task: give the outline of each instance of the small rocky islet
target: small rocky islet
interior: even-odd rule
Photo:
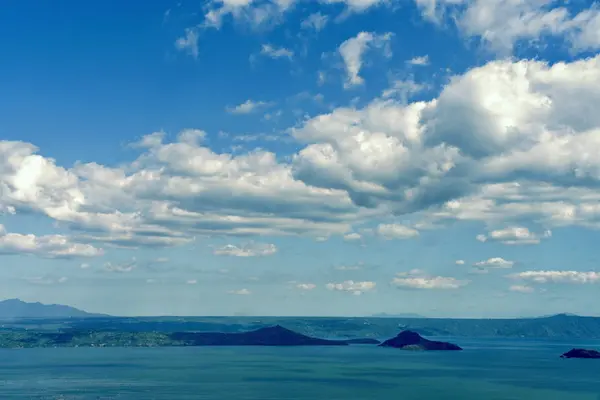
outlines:
[[[589,349],[575,348],[561,355],[561,358],[573,358],[594,359],[600,359],[600,351],[593,350]]]

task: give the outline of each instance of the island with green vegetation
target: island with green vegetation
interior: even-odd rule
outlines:
[[[150,347],[203,346],[346,346],[352,344],[379,344],[379,341],[372,339],[358,339],[336,340],[315,338],[292,331],[279,325],[266,327],[251,331],[230,333],[224,332],[145,332],[74,330],[51,332],[46,331],[16,330],[8,330],[0,331],[0,348],[28,348],[51,347]]]

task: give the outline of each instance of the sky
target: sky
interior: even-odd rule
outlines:
[[[238,0],[124,2],[120,1],[20,1],[5,3],[0,18],[0,61],[0,297],[62,304],[115,315],[233,315],[362,316],[380,313],[414,313],[435,317],[517,317],[567,312],[599,316],[600,262],[597,249],[600,238],[600,4],[590,0]]]

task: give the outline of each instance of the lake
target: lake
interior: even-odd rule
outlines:
[[[130,348],[55,348],[0,350],[0,399],[165,399],[307,399],[466,399],[539,399],[600,400],[600,360],[559,359],[560,354],[574,346],[563,342],[537,341],[453,339],[466,350],[459,352],[412,352],[372,346],[267,348],[262,347]],[[597,347],[599,342],[576,344]]]

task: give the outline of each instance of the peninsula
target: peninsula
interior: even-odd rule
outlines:
[[[600,351],[585,349],[575,348],[562,355],[561,354],[561,358],[577,358],[596,359],[600,359]]]

